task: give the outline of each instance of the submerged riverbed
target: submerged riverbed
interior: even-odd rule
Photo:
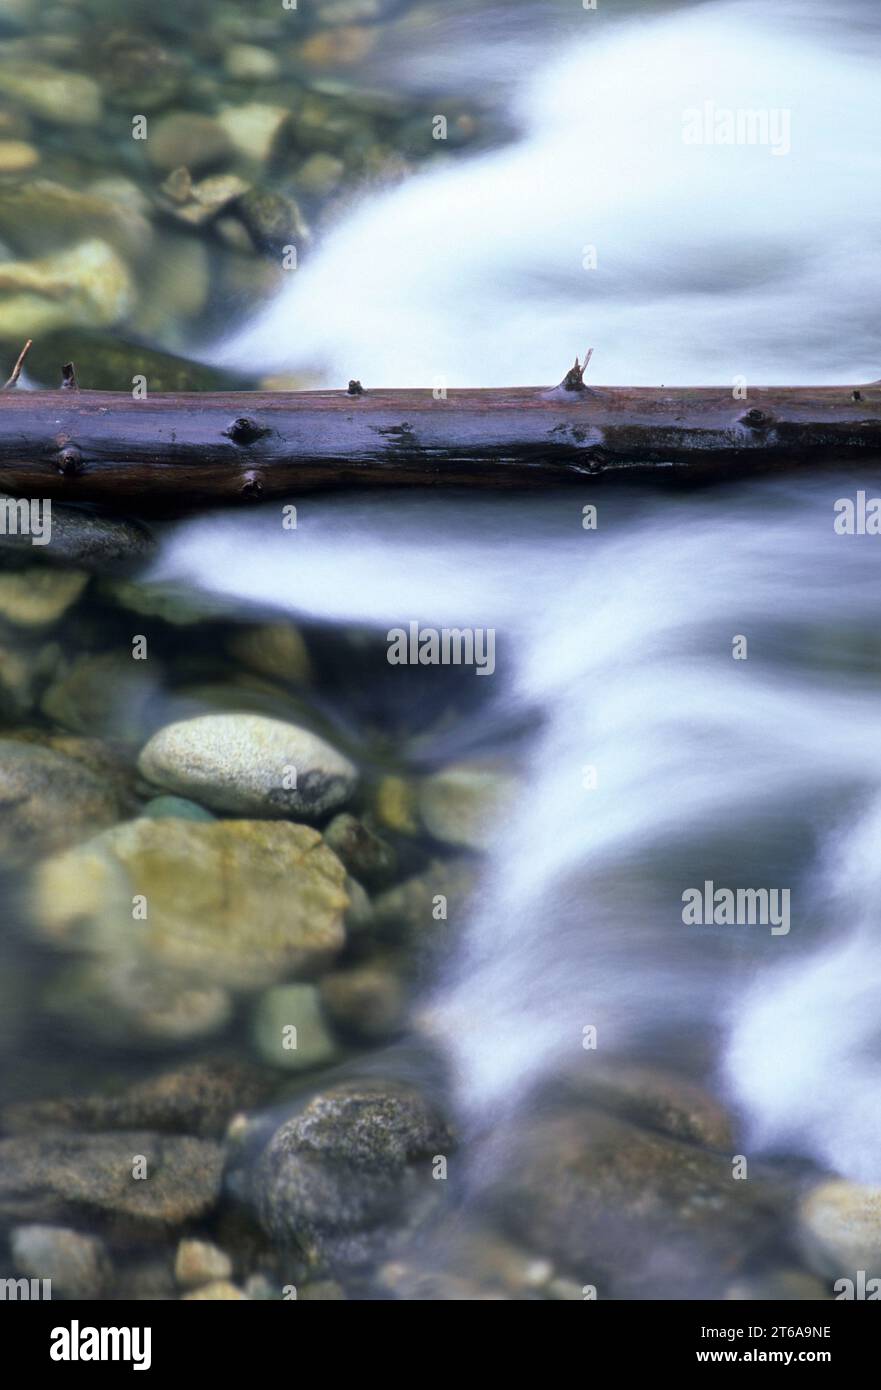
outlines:
[[[157,528],[63,513],[66,562],[39,546],[0,573],[3,657],[4,1050],[0,1201],[9,1270],[53,1279],[57,1296],[255,1298],[832,1298],[834,1280],[874,1266],[877,1164],[873,993],[878,954],[870,925],[879,662],[874,630],[874,538],[836,535],[835,504],[856,477],[668,497],[662,491],[590,492],[598,527],[582,529],[583,498],[430,501],[418,497],[308,502],[286,532],[280,506]],[[792,893],[791,928],[690,923],[682,904],[705,884]],[[390,663],[400,628],[494,632],[495,667]]]
[[[308,497],[162,524],[58,506],[25,534],[0,536],[0,1278],[51,1279],[55,1299],[341,1300],[834,1299],[881,1277],[877,930],[881,688],[876,537],[840,527],[881,491],[874,468],[702,491],[638,485],[497,498],[432,494]],[[807,0],[600,4],[319,0],[292,9],[227,1],[15,3],[0,6],[0,347],[9,367],[33,337],[18,390],[54,384],[72,359],[80,386],[143,392],[346,383],[426,388],[549,383],[591,345],[597,382],[721,382],[746,402],[753,382],[851,382],[878,377],[876,5]],[[683,140],[683,115],[711,100],[721,115],[758,110],[787,142]]]

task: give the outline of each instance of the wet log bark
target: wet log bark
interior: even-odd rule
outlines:
[[[722,387],[671,388],[585,387],[573,368],[559,387],[452,391],[442,400],[427,390],[363,390],[354,382],[348,391],[150,395],[138,400],[124,394],[71,390],[43,392],[8,391],[0,395],[0,492],[172,515],[198,506],[302,495],[318,489],[400,485],[510,487],[584,481],[599,476],[646,476],[685,480],[729,479],[760,471],[881,460],[881,382],[863,386],[750,387],[745,401]]]

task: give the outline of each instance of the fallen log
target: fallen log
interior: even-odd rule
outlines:
[[[650,476],[687,480],[728,479],[759,471],[881,459],[881,382],[862,386],[750,387],[746,401],[724,387],[587,387],[582,380],[585,364],[576,363],[557,388],[455,389],[440,399],[429,390],[366,390],[353,381],[347,390],[269,393],[131,395],[76,390],[28,392],[12,390],[0,395],[0,492],[170,515],[200,506],[297,495],[323,488],[400,485],[510,487],[583,481],[600,476]]]

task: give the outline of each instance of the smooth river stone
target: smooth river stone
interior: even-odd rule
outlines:
[[[257,821],[196,822],[187,820],[141,818],[112,828],[75,849],[43,862],[36,871],[33,895],[34,919],[42,935],[63,947],[96,957],[171,971],[177,978],[239,991],[266,987],[279,979],[313,973],[328,965],[345,943],[344,913],[349,904],[343,865],[323,843],[319,831],[303,825]],[[147,918],[132,918],[135,897],[144,898]]]
[[[168,725],[153,735],[142,751],[137,765],[145,778],[159,787],[191,799],[217,812],[260,817],[321,816],[348,801],[355,788],[358,774],[353,764],[317,735],[295,725],[256,714],[234,713],[202,716]]]

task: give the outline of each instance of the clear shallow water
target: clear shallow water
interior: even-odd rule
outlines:
[[[384,628],[407,624],[495,627],[498,664],[489,700],[499,728],[531,721],[523,779],[511,813],[501,821],[464,942],[423,1009],[423,1024],[452,1058],[461,1114],[479,1128],[492,1113],[504,1118],[541,1078],[578,1061],[584,1025],[596,1025],[604,1050],[645,1059],[695,1053],[686,1068],[705,1072],[742,1117],[750,1149],[795,1152],[858,1180],[879,1181],[877,1114],[881,1098],[875,989],[881,958],[874,922],[881,652],[877,640],[879,565],[876,538],[834,534],[834,501],[872,483],[857,476],[733,488],[676,498],[661,493],[589,494],[600,510],[597,532],[582,531],[581,499],[568,496],[505,503],[408,499],[308,503],[295,538],[278,531],[276,513],[188,523],[169,540],[158,573],[229,595],[286,604],[293,613]],[[720,887],[790,889],[790,933],[773,936],[766,925],[683,925],[682,892],[711,878]],[[737,637],[747,638],[747,660],[732,657]],[[586,766],[596,768],[596,790],[584,789]]]
[[[539,1113],[535,1097],[585,1063],[583,1028],[597,1028],[599,1055],[660,1064],[707,1083],[734,1113],[744,1151],[804,1161],[860,1181],[878,1182],[877,887],[879,680],[877,538],[834,535],[833,501],[879,483],[871,473],[681,494],[635,488],[514,500],[402,496],[299,502],[299,530],[282,532],[277,509],[197,520],[166,532],[156,575],[222,594],[241,622],[283,608],[301,620],[323,654],[322,712],[343,744],[429,768],[517,741],[520,789],[495,833],[465,925],[425,980],[412,1029],[446,1060],[473,1187],[492,1190],[502,1168],[486,1133],[511,1134]],[[373,55],[377,79],[408,54],[402,90],[445,82],[484,85],[519,141],[479,155],[455,152],[446,165],[337,210],[295,277],[245,332],[215,340],[207,353],[260,373],[319,373],[328,383],[485,385],[558,379],[575,352],[593,343],[598,381],[855,381],[879,376],[877,10],[872,4],[712,2],[686,7],[608,5],[564,19],[556,6],[467,6]],[[497,629],[497,672],[464,701],[460,681],[447,718],[403,670],[352,674],[358,638],[413,621]],[[155,1069],[155,1055],[110,1056],[74,1027],[66,1037],[37,1021],[15,1096],[75,1091]],[[792,930],[682,923],[682,892],[710,879],[719,886],[790,891]],[[702,103],[787,113],[791,149],[684,145],[682,111]],[[226,679],[229,668],[182,633],[169,653],[189,678]],[[376,1073],[427,1080],[420,1051],[407,1043],[366,1063]],[[93,642],[109,612],[84,606],[65,638],[72,654]],[[205,341],[204,319],[163,341]],[[599,506],[599,530],[583,531],[581,505]],[[732,642],[747,638],[748,660],[733,661]],[[596,248],[597,269],[584,268],[585,247]],[[244,1027],[226,1040],[250,1048]]]
[[[857,486],[853,479],[687,497],[604,501],[599,533],[581,534],[574,504],[418,510],[406,504],[314,508],[295,555],[278,543],[262,569],[251,564],[248,526],[196,526],[178,540],[168,565],[252,598],[287,585],[305,611],[383,624],[416,619],[500,626],[508,659],[496,698],[505,717],[528,710],[536,720],[528,773],[511,823],[500,836],[463,955],[426,1014],[454,1059],[465,1113],[508,1108],[596,1022],[611,1047],[647,1049],[696,1029],[712,1036],[717,1083],[742,1114],[751,1143],[794,1150],[858,1179],[879,1177],[871,871],[875,819],[877,672],[873,633],[878,568],[871,538],[834,537],[831,503]],[[322,361],[327,382],[355,373],[374,383],[476,385],[555,380],[574,346],[596,345],[595,379],[638,383],[865,380],[879,374],[877,59],[881,33],[876,6],[730,0],[662,13],[584,15],[580,33],[511,27],[524,61],[510,104],[523,135],[513,146],[422,177],[371,201],[334,230],[319,255],[260,318],[222,347],[226,362],[257,358],[273,368]],[[791,888],[797,921],[789,935],[771,939],[758,928],[683,928],[676,905],[682,888],[705,880]],[[765,143],[686,143],[684,112],[712,110],[767,114]],[[600,787],[585,793],[579,768],[596,763]],[[749,660],[731,659],[735,634],[748,636]]]

